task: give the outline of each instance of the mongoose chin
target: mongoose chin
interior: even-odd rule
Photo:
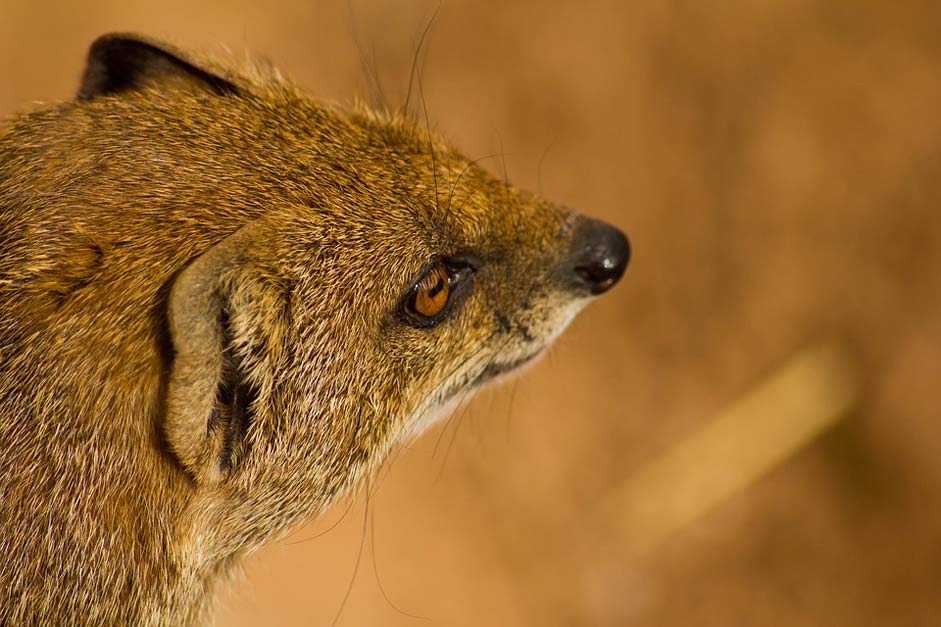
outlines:
[[[616,284],[629,260],[628,240],[616,229],[558,206],[492,176],[407,115],[316,102],[271,71],[230,68],[137,36],[109,35],[93,43],[77,98],[20,115],[0,134],[0,623],[183,624],[205,621],[216,583],[243,556],[315,515],[380,464],[394,444],[415,435],[473,389],[539,355],[589,299]]]

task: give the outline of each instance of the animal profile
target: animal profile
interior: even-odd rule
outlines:
[[[539,356],[586,303],[618,282],[628,262],[629,244],[619,230],[510,185],[491,174],[404,113],[319,102],[273,72],[227,66],[142,37],[118,34],[94,42],[76,98],[18,115],[0,133],[0,623],[191,624],[206,620],[217,584],[247,554],[312,517],[377,469],[394,446],[416,436],[470,392]]]

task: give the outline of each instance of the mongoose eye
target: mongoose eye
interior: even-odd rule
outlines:
[[[411,297],[406,304],[411,315],[424,318],[432,318],[443,310],[448,301],[450,293],[450,278],[443,264],[439,263],[430,270],[419,282],[415,287]]]
[[[466,257],[442,259],[432,264],[404,296],[400,305],[400,311],[406,323],[418,327],[430,327],[441,321],[446,315],[466,293],[470,286],[469,279],[480,263],[475,257]]]

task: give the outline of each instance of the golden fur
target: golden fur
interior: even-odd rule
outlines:
[[[111,35],[94,44],[79,98],[18,116],[0,137],[0,623],[31,624],[62,620],[92,624],[178,624],[204,621],[216,580],[246,554],[315,514],[379,465],[394,444],[416,434],[460,395],[537,354],[556,336],[587,298],[558,279],[585,218],[497,180],[406,116],[319,103],[271,73],[239,73],[141,38]],[[483,260],[459,312],[432,328],[410,327],[396,315],[396,304],[432,259],[469,251]]]

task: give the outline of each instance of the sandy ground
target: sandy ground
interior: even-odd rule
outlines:
[[[442,1],[423,56],[423,91],[434,125],[472,157],[503,151],[510,180],[621,226],[632,237],[636,255],[623,284],[584,312],[550,355],[514,382],[483,395],[401,454],[366,499],[340,503],[328,515],[248,560],[245,577],[225,593],[217,620],[220,625],[349,625],[929,625],[941,614],[941,424],[937,390],[941,366],[941,213],[941,38],[941,3],[925,1],[565,2]],[[357,45],[372,58],[388,102],[402,102],[416,39],[437,2],[142,2],[48,3],[0,0],[0,115],[73,94],[89,41],[108,30],[141,31],[196,48],[262,52],[314,95],[339,101],[370,93]],[[862,377],[858,406],[845,420],[640,554],[633,551],[611,508],[622,486],[688,436],[695,434],[806,346],[835,339],[847,348]],[[745,451],[755,443],[745,439],[727,444]],[[690,461],[689,474],[709,472]]]

